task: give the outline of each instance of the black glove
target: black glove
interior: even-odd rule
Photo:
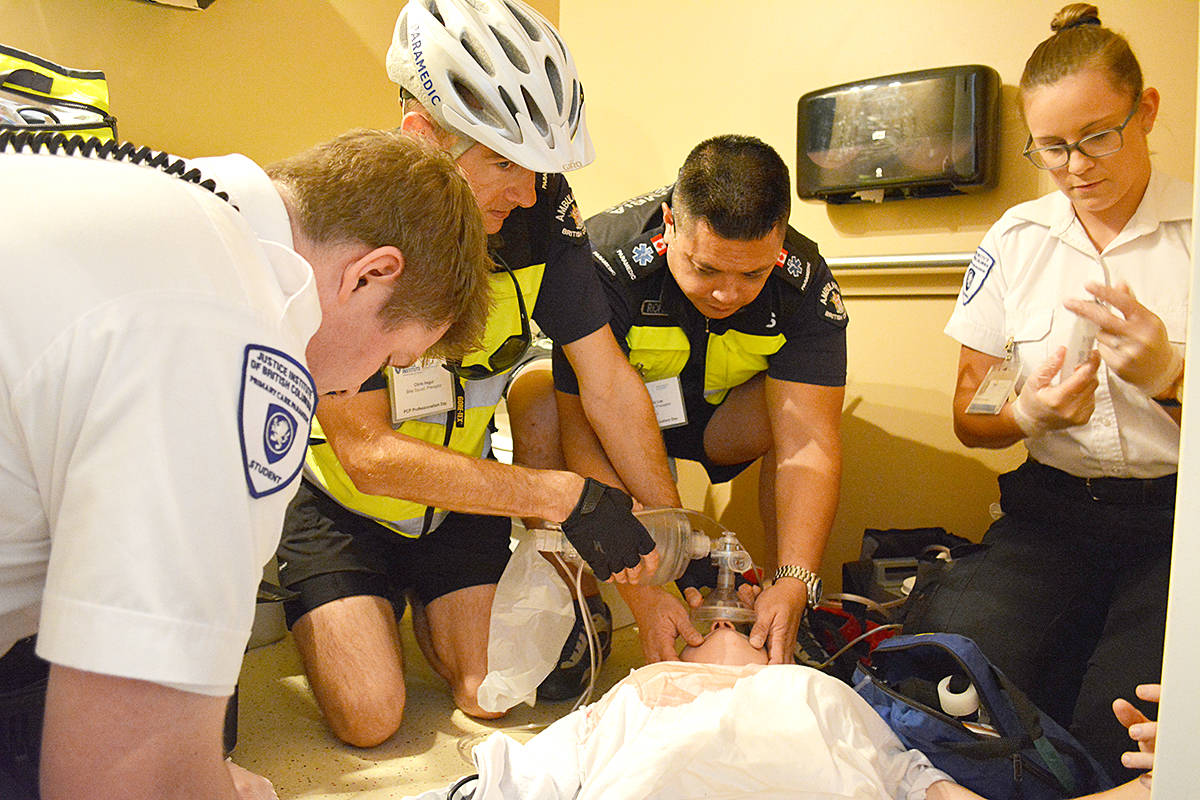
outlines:
[[[579,501],[561,527],[569,541],[587,563],[598,580],[607,580],[612,574],[637,565],[643,556],[654,549],[654,542],[644,527],[632,513],[632,498],[619,490],[589,478],[585,482]]]

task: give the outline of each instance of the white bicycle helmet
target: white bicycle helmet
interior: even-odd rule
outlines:
[[[543,16],[519,0],[410,0],[399,14],[387,58],[388,77],[415,96],[441,126],[482,144],[523,167],[538,172],[564,172],[582,167],[594,160],[594,150],[586,126],[583,91],[571,56],[559,34]]]

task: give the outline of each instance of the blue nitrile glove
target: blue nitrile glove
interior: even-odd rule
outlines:
[[[655,544],[645,528],[632,513],[632,499],[623,492],[587,477],[578,504],[560,526],[571,544],[587,563],[598,580],[606,580],[614,573],[638,565],[642,556],[653,551]]]

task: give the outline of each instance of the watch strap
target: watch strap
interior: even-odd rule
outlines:
[[[799,579],[806,585],[809,607],[815,607],[820,601],[821,597],[822,581],[816,573],[801,565],[782,565],[775,571],[772,583],[776,582],[782,578],[789,577]]]

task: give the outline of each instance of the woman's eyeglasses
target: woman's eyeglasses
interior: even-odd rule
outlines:
[[[1123,146],[1123,131],[1132,119],[1140,104],[1140,91],[1131,110],[1124,121],[1119,126],[1090,134],[1073,143],[1068,143],[1032,148],[1032,135],[1028,140],[1022,155],[1029,159],[1038,168],[1048,170],[1058,169],[1067,165],[1072,151],[1077,150],[1088,158],[1100,158],[1118,152]]]
[[[509,370],[521,360],[530,344],[532,337],[529,320],[520,286],[514,273],[501,259],[495,258],[496,263],[507,272],[513,283],[520,316],[521,334],[509,336],[489,357],[486,365],[480,364],[463,365],[459,362],[447,361],[444,368],[463,380],[476,380],[489,378]]]

